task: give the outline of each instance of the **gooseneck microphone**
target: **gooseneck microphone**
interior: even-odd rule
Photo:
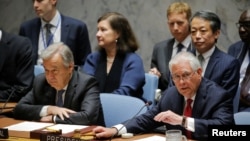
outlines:
[[[130,119],[126,121],[125,122],[122,126],[122,127],[119,128],[115,134],[111,136],[109,141],[111,141],[115,135],[116,135],[124,128],[127,123],[138,115],[143,109],[144,108],[150,106],[152,103],[152,101],[148,101],[144,104],[146,105],[143,105],[137,113]]]
[[[4,112],[3,111],[6,107],[7,104],[14,93],[15,91],[15,89],[13,89],[7,99],[4,103],[5,104],[1,107],[0,112],[0,114]]]

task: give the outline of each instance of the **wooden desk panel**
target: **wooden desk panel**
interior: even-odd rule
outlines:
[[[124,139],[120,137],[116,137],[111,140],[113,141],[130,141],[138,139],[140,139],[156,135],[159,136],[164,136],[162,137],[166,136],[164,134],[154,133],[147,133],[149,134],[144,134],[136,135],[133,137],[128,139]],[[11,118],[1,117],[0,118],[0,128],[3,127],[11,125],[9,124],[14,124],[22,122],[21,120],[16,120]],[[9,139],[0,139],[0,141],[40,141],[40,139],[35,139],[25,138],[13,137],[9,137]],[[104,141],[110,141],[108,140],[101,140]],[[190,141],[194,141],[192,140],[187,140]]]
[[[0,102],[0,114],[3,114],[13,111],[13,110],[17,103],[15,102],[10,102],[6,103],[4,102]]]

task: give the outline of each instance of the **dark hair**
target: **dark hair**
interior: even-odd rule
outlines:
[[[199,11],[195,13],[191,19],[192,22],[193,18],[198,18],[196,17],[204,19],[210,22],[210,26],[213,32],[214,33],[219,30],[220,30],[221,26],[221,22],[219,17],[214,13],[210,11]]]
[[[128,21],[122,14],[115,12],[109,12],[107,13],[106,13],[99,18],[97,22],[99,23],[100,21],[107,20],[109,23],[112,29],[116,31],[120,35],[118,39],[117,40],[117,50],[123,52],[128,52],[132,51],[132,52],[136,51],[139,47],[139,46],[134,33]]]

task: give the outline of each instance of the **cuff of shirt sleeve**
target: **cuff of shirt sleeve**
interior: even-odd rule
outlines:
[[[186,117],[186,129],[190,131],[195,132],[194,122],[194,118],[188,117]]]
[[[43,106],[40,112],[40,117],[43,117],[48,115],[47,112],[48,106]]]
[[[56,123],[56,118],[57,116],[56,115],[52,115],[52,122],[55,123]]]
[[[127,131],[126,127],[122,124],[117,124],[119,125],[112,126],[117,129],[118,133],[116,134],[119,136],[122,134],[127,133]]]

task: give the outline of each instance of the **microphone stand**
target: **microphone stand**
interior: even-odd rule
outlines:
[[[15,91],[15,89],[13,89],[7,99],[4,103],[4,104],[0,110],[0,114],[2,114],[4,109],[5,109],[7,104],[14,93]]]
[[[152,101],[149,101],[145,103],[145,105],[140,108],[140,109],[130,120],[136,117],[143,109],[144,108],[150,106],[152,103]],[[122,127],[117,130],[116,134],[114,134],[111,136],[109,141],[111,141],[114,137],[116,135],[122,130],[129,121],[128,119],[126,122],[125,120],[125,122],[122,126]]]

